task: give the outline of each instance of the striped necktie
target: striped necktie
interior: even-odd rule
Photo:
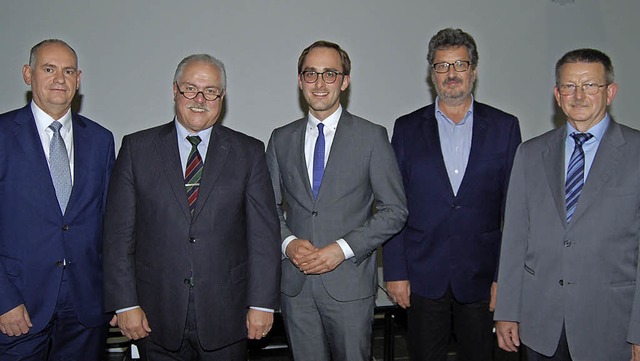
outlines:
[[[593,137],[593,135],[589,133],[575,133],[575,132],[570,135],[575,140],[575,146],[569,162],[567,173],[565,186],[566,202],[566,215],[567,223],[569,223],[575,211],[580,194],[584,184],[584,177],[585,155],[582,146],[584,143]]]
[[[50,143],[49,158],[49,164],[51,176],[53,183],[60,208],[63,214],[65,213],[72,189],[72,183],[69,158],[65,144],[60,134],[60,129],[62,128],[62,124],[55,120],[49,127],[53,132],[53,136]]]
[[[193,216],[195,210],[195,206],[198,196],[203,167],[203,162],[197,147],[201,140],[200,136],[187,136],[187,140],[192,144],[192,147],[189,155],[185,172],[185,184],[191,215]]]

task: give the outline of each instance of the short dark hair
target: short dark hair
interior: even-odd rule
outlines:
[[[614,82],[614,71],[612,63],[609,57],[604,53],[598,50],[589,48],[583,48],[570,51],[561,57],[557,62],[555,68],[555,80],[557,85],[559,85],[560,79],[560,68],[567,63],[599,63],[603,65],[605,69],[605,76],[607,84],[610,84]]]
[[[446,28],[441,30],[435,35],[431,39],[428,46],[428,50],[427,59],[429,64],[433,65],[436,50],[446,50],[455,47],[464,46],[468,51],[470,62],[473,67],[476,67],[478,63],[478,55],[476,43],[471,35],[460,29]]]
[[[302,67],[305,59],[307,55],[312,49],[319,48],[328,48],[336,50],[339,54],[341,59],[342,71],[345,75],[349,75],[351,68],[351,62],[349,56],[345,50],[341,48],[338,44],[324,40],[320,40],[315,42],[303,50],[299,58],[298,63],[298,75],[303,71]]]
[[[30,51],[29,62],[29,66],[33,68],[37,60],[36,58],[36,54],[39,48],[45,45],[56,44],[64,46],[68,48],[73,54],[76,60],[76,65],[77,67],[78,59],[77,54],[71,46],[65,42],[59,39],[46,39],[33,46]]]

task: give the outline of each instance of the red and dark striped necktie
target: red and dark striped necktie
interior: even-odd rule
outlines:
[[[195,206],[198,195],[203,169],[203,162],[197,147],[201,140],[200,136],[187,136],[187,140],[193,145],[189,155],[185,172],[185,184],[191,215],[193,216],[195,210]]]

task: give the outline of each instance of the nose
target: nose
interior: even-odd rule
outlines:
[[[586,94],[581,86],[577,86],[575,90],[574,97],[580,99],[585,98],[586,96]]]
[[[64,74],[61,72],[55,72],[54,77],[54,82],[60,84],[64,84],[66,80]]]
[[[204,96],[203,92],[198,92],[195,97],[194,100],[199,103],[206,103],[206,100]]]

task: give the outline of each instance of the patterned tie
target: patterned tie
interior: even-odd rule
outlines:
[[[314,199],[317,199],[324,172],[325,146],[325,140],[323,132],[324,124],[319,122],[318,127],[319,133],[315,144],[313,160],[313,185],[312,190]]]
[[[189,155],[185,172],[185,184],[191,215],[193,216],[195,209],[195,204],[198,197],[201,177],[202,177],[203,165],[202,159],[198,151],[197,145],[201,142],[201,138],[198,136],[187,136],[187,140],[193,145]]]
[[[569,162],[565,186],[566,202],[566,215],[567,223],[569,223],[575,211],[580,194],[584,184],[584,173],[585,157],[582,145],[587,141],[593,137],[593,135],[589,133],[575,133],[575,132],[570,135],[574,138],[575,146]]]
[[[59,205],[62,212],[64,215],[69,200],[72,188],[72,182],[69,158],[65,144],[60,134],[60,130],[62,126],[61,122],[55,121],[48,127],[53,131],[53,136],[50,143],[49,158],[49,166],[52,179]]]

